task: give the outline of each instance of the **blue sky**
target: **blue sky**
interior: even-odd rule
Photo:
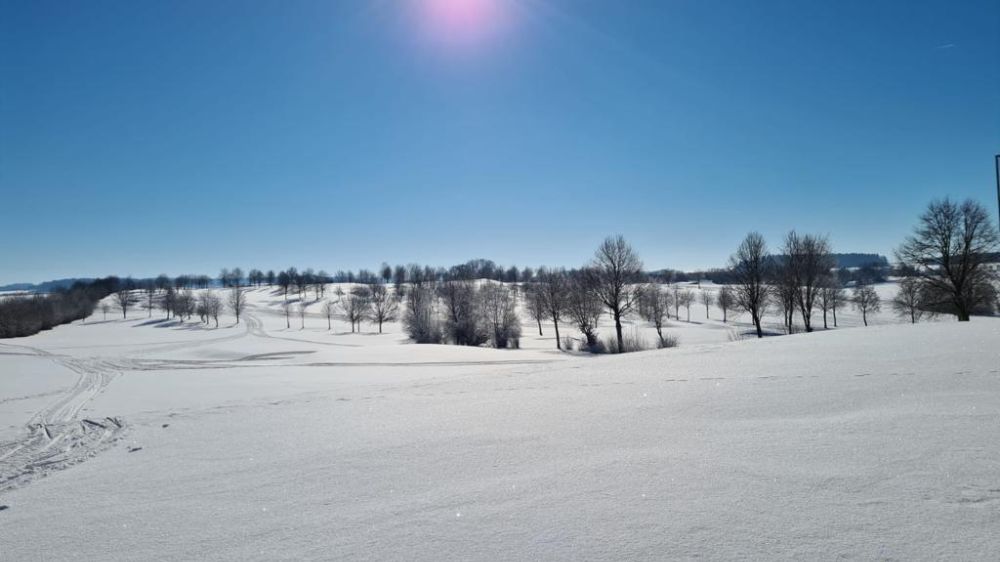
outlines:
[[[837,251],[889,252],[910,229],[923,206],[935,196],[972,197],[995,209],[993,154],[1000,151],[1000,2],[782,1],[419,0],[318,2],[38,2],[0,1],[0,283],[70,276],[216,273],[220,267],[375,268],[381,261],[446,265],[481,256],[506,265],[581,264],[605,234],[622,233],[634,244],[650,269],[721,266],[747,230],[758,229],[775,245],[787,229],[829,234]],[[427,11],[473,1],[473,12],[429,22]]]

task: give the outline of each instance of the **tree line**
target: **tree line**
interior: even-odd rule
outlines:
[[[725,283],[716,291],[692,291],[677,285],[678,276],[668,270],[645,274],[641,259],[622,236],[609,237],[599,246],[590,262],[579,269],[502,267],[489,260],[474,260],[448,268],[382,264],[377,273],[369,271],[328,273],[311,269],[261,270],[221,269],[217,284],[229,291],[224,298],[208,291],[195,296],[192,289],[207,289],[215,283],[208,275],[161,276],[141,281],[111,277],[44,296],[5,299],[0,304],[0,336],[27,335],[57,324],[89,316],[97,302],[108,294],[125,319],[132,307],[161,308],[168,318],[189,319],[196,314],[206,324],[228,309],[239,319],[246,307],[245,287],[275,286],[283,295],[287,329],[296,315],[304,328],[310,292],[321,305],[330,329],[334,315],[346,319],[354,332],[367,319],[381,331],[383,323],[400,319],[409,337],[416,342],[517,347],[520,339],[519,298],[542,334],[542,320],[553,323],[557,350],[572,345],[572,338],[561,337],[560,326],[570,325],[580,333],[582,350],[620,352],[644,347],[638,337],[624,332],[622,321],[634,313],[655,327],[660,348],[677,344],[661,331],[672,310],[678,320],[683,307],[689,322],[692,305],[719,306],[727,323],[729,311],[748,313],[757,336],[764,337],[764,316],[779,313],[785,331],[791,333],[799,323],[807,333],[815,329],[815,314],[821,314],[823,327],[837,326],[837,311],[849,305],[859,311],[864,322],[884,304],[873,285],[890,273],[877,263],[845,274],[836,264],[828,237],[791,231],[783,238],[777,253],[771,253],[763,236],[755,231],[746,236],[719,275]],[[997,277],[985,264],[996,256],[1000,240],[984,208],[971,200],[959,204],[948,199],[931,202],[911,236],[897,249],[894,273],[903,277],[890,307],[913,323],[927,315],[952,314],[964,322],[973,314],[990,313],[997,307]],[[597,327],[604,313],[614,321],[614,334],[602,342]],[[328,283],[355,283],[347,293],[338,286],[334,299],[325,300]],[[298,294],[297,304],[288,297]]]
[[[0,299],[0,338],[25,337],[56,326],[89,317],[93,313],[98,302],[118,290],[122,281],[113,276],[88,282],[77,282],[67,288],[59,288],[47,294],[40,294],[28,296],[13,296]]]

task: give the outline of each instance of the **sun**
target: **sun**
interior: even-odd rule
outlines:
[[[480,47],[493,41],[502,33],[509,20],[509,0],[412,0],[421,32],[425,39],[436,44],[458,48],[467,48]]]

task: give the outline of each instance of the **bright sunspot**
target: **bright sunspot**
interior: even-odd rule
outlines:
[[[481,48],[496,38],[504,29],[509,22],[510,15],[509,2],[504,0],[412,0],[421,34],[425,40],[433,44],[454,48]]]

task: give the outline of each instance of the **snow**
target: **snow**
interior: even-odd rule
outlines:
[[[884,311],[873,326],[755,340],[732,336],[747,327],[743,318],[734,330],[692,305],[692,323],[670,321],[682,347],[618,357],[556,352],[551,326],[543,324],[544,336],[526,319],[521,350],[408,345],[395,322],[382,334],[351,334],[339,320],[330,333],[316,303],[305,330],[285,328],[278,295],[255,289],[249,312],[239,325],[224,317],[219,329],[152,320],[143,311],[101,322],[101,315],[28,338],[0,341],[0,473],[22,470],[11,459],[55,459],[0,485],[0,560],[65,559],[579,559],[774,558],[991,559],[1000,548],[1000,345],[1000,318],[900,324]],[[60,440],[55,447],[24,427],[43,417]],[[82,427],[78,420],[121,420],[123,429]],[[837,312],[841,327],[861,324],[855,312]],[[7,457],[11,442],[28,445]]]

